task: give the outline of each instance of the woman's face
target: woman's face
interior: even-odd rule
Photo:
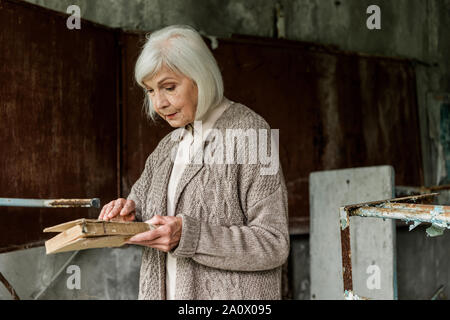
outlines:
[[[155,111],[173,127],[182,127],[194,121],[197,106],[198,96],[198,90],[195,82],[191,79],[179,73],[173,71],[166,67],[162,67],[160,71],[153,77],[143,81],[153,105]]]

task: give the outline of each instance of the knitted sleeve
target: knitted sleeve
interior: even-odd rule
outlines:
[[[254,199],[246,210],[247,223],[243,226],[228,226],[212,225],[182,214],[182,234],[179,246],[172,252],[178,257],[189,257],[201,264],[215,268],[234,271],[259,271],[273,269],[283,264],[287,259],[289,252],[288,214],[287,203],[287,192],[282,174],[277,186],[264,179],[257,179],[248,192],[249,199]],[[265,190],[270,192],[261,193],[261,189]]]

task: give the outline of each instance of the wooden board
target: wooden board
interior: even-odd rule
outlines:
[[[45,242],[46,250],[47,254],[66,251],[90,249],[90,248],[113,247],[122,246],[131,236],[156,228],[154,226],[144,222],[117,222],[88,219],[80,219],[44,229],[44,232],[61,232]]]
[[[81,250],[91,249],[95,248],[116,247],[120,247],[124,245],[128,239],[133,236],[107,236],[105,237],[85,238],[81,238],[69,244],[68,244],[61,248],[54,250],[46,250],[46,254],[50,254],[62,252]]]
[[[117,119],[118,46],[115,30],[82,20],[82,31],[70,30],[66,27],[67,14],[59,13],[21,1],[0,0],[0,120],[0,197],[43,199],[76,198],[101,198],[102,205],[117,197],[118,136]],[[82,217],[96,218],[101,210],[94,208],[34,208],[0,207],[0,252],[23,248],[42,243],[49,235],[41,233],[43,228]]]
[[[142,232],[148,230],[149,226],[155,228],[148,223],[142,222],[125,222],[109,221],[105,221],[94,219],[83,219],[85,218],[71,221],[54,226],[50,227],[44,229],[43,232],[61,232],[71,228],[76,225],[86,225],[86,229],[85,233],[92,235],[99,234],[132,234],[138,232]]]

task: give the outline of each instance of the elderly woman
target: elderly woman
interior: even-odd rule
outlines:
[[[264,119],[246,106],[224,98],[222,77],[214,57],[199,34],[189,26],[171,26],[152,33],[148,39],[136,63],[135,72],[136,82],[146,90],[147,111],[152,120],[159,116],[176,129],[162,139],[147,159],[142,174],[133,186],[127,199],[117,199],[104,206],[98,218],[104,220],[145,221],[158,227],[153,230],[136,235],[128,243],[144,246],[140,275],[139,299],[281,299],[281,266],[287,258],[289,251],[287,192],[281,168],[269,173],[262,171],[266,167],[259,161],[238,162],[232,156],[240,157],[244,151],[252,160],[258,152],[237,143],[235,138],[247,141],[243,133],[270,132],[270,127]],[[260,133],[258,147],[276,144],[274,139],[263,140]],[[230,131],[236,135],[229,139]],[[227,149],[226,160],[223,151]]]

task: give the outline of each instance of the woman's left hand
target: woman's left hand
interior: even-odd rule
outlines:
[[[164,252],[168,252],[178,245],[181,237],[182,225],[182,217],[167,216],[163,216],[155,215],[149,221],[145,221],[157,227],[156,229],[144,232],[136,235],[129,239],[126,243],[140,245],[151,247],[160,250]]]

